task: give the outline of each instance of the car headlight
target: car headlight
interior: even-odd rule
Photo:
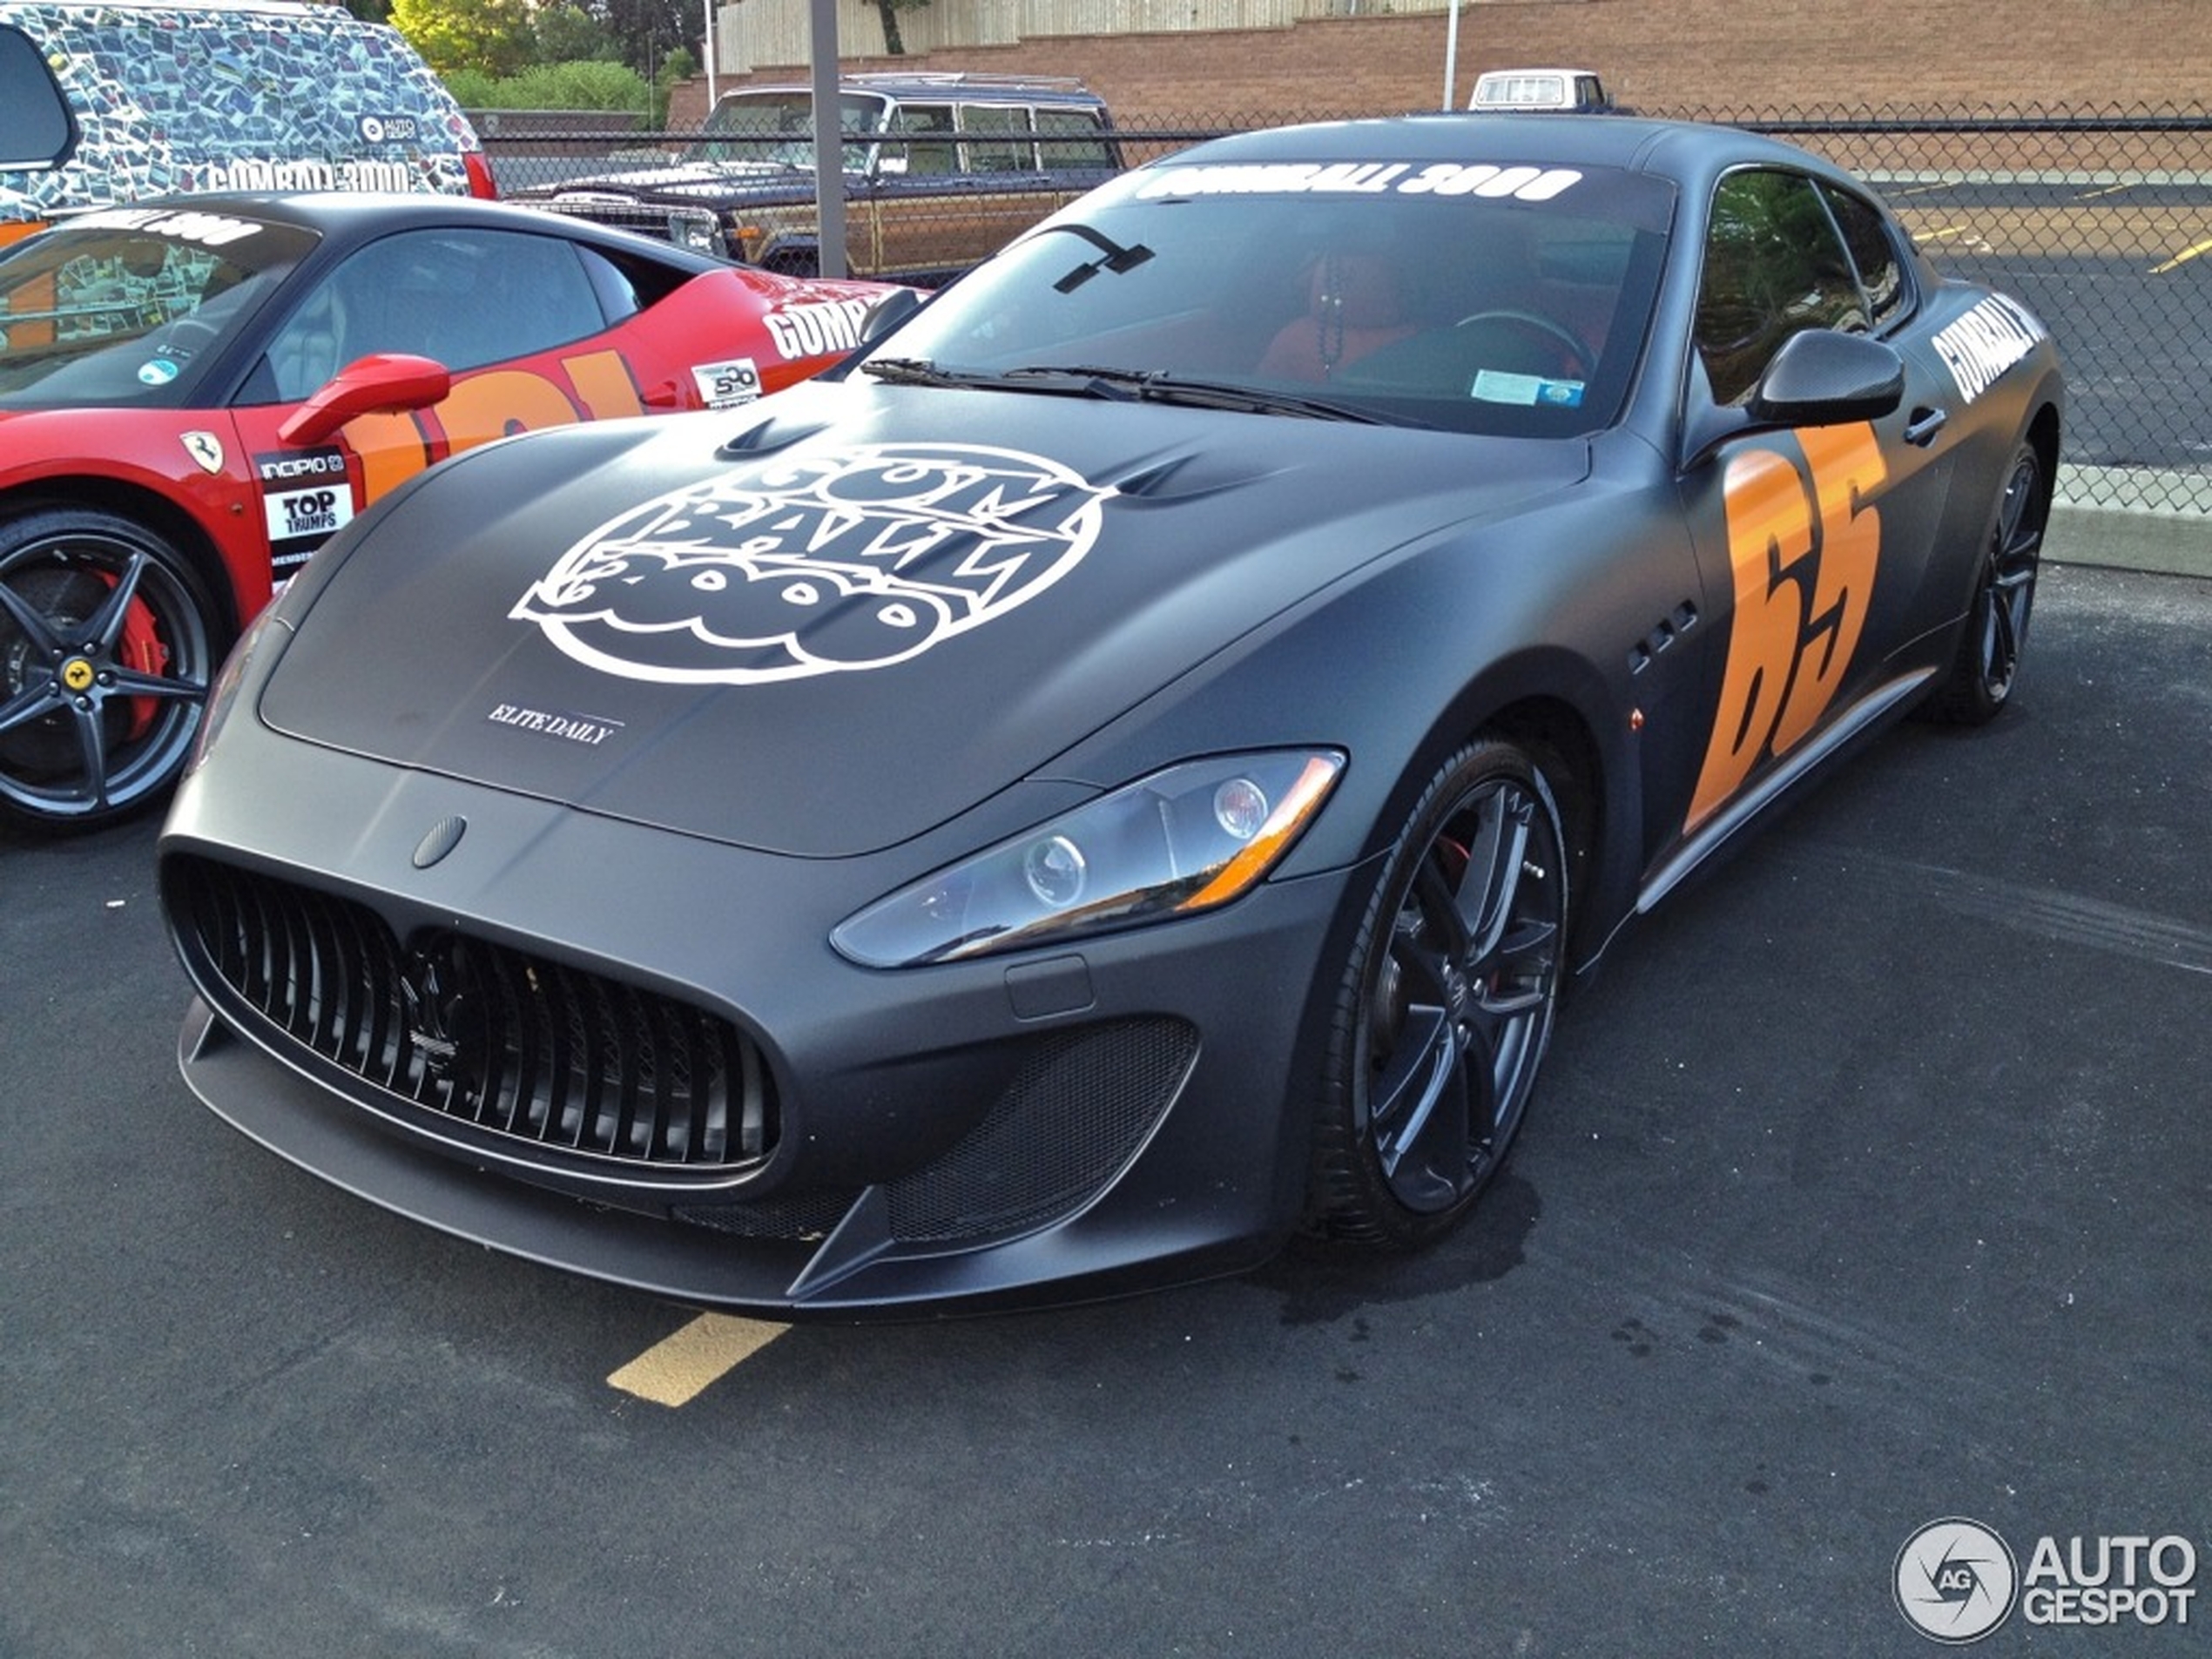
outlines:
[[[1345,756],[1335,751],[1284,751],[1217,758],[1180,764],[1113,792],[896,892],[841,923],[831,934],[837,950],[863,966],[894,968],[953,961],[1200,913],[1232,901],[1265,877],[1313,818],[1345,767]]]
[[[273,655],[290,637],[289,625],[279,619],[277,604],[264,607],[233,646],[210,686],[206,709],[183,774],[189,777],[199,769],[218,740],[239,700],[242,688],[257,659]]]

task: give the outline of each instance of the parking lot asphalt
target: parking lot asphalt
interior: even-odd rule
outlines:
[[[1932,1655],[1898,1603],[1907,1542],[1923,1525],[1969,1517],[2000,1534],[2028,1580],[2078,1540],[2166,1542],[2102,1557],[2192,1576],[2169,1590],[2160,1622],[2039,1622],[2027,1601],[1978,1655],[2202,1653],[2211,1610],[2171,1593],[2212,1584],[2212,582],[2067,563],[2047,572],[2016,706],[1978,734],[1909,726],[1886,736],[1625,937],[1567,1010],[1515,1160],[1473,1224],[1441,1248],[1396,1261],[1294,1252],[1244,1278],[1062,1313],[876,1329],[706,1331],[739,1356],[680,1405],[611,1380],[698,1332],[689,1312],[524,1265],[405,1224],[280,1163],[219,1125],[173,1067],[185,997],[152,903],[152,824],[42,843],[0,831],[0,1656]],[[1965,1611],[1995,1568],[1986,1559],[1954,1594]]]

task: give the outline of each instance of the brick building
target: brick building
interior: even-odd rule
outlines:
[[[1517,64],[1568,63],[1597,68],[1622,102],[1656,113],[1819,109],[2105,112],[2122,110],[2202,112],[2212,99],[2212,0],[1869,0],[1747,5],[1741,0],[1466,0],[1460,14],[1456,83],[1461,102],[1479,71]],[[1123,125],[1190,119],[1233,122],[1436,107],[1441,98],[1448,24],[1443,13],[1314,17],[1275,30],[1029,38],[1018,45],[952,50],[896,58],[846,57],[846,70],[885,67],[1078,76],[1106,97]],[[697,125],[706,108],[704,80],[678,90],[670,125]]]

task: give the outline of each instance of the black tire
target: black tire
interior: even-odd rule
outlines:
[[[222,644],[218,610],[195,569],[169,542],[129,519],[94,509],[45,508],[0,523],[0,812],[48,829],[91,828],[140,811],[163,797],[179,777],[197,734]]]
[[[2026,643],[2052,493],[2039,452],[2025,442],[2015,449],[2000,484],[1966,621],[1950,671],[1922,707],[1927,718],[1944,725],[1976,725],[1993,719],[2009,700]]]
[[[1334,1008],[1307,1220],[1309,1231],[1388,1248],[1413,1249],[1447,1233],[1464,1217],[1501,1165],[1520,1128],[1552,1028],[1563,972],[1569,915],[1568,846],[1554,792],[1536,759],[1510,742],[1481,738],[1448,760],[1431,779],[1386,860],[1342,973]]]

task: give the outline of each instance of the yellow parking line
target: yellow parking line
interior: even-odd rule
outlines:
[[[2209,253],[2212,253],[2212,239],[2196,243],[2162,264],[2152,267],[2150,274],[2163,274],[2172,272],[2186,263]]]
[[[608,1376],[609,1385],[642,1399],[671,1408],[682,1406],[740,1363],[785,1332],[786,1326],[714,1314],[703,1314]]]
[[[2080,201],[2094,200],[2135,188],[2134,183],[2121,183],[2099,190],[2088,192],[2077,196],[2074,199]]]
[[[1915,235],[1922,241],[1939,240],[1969,233],[1973,226],[1966,225],[1957,225],[1916,232]]]

